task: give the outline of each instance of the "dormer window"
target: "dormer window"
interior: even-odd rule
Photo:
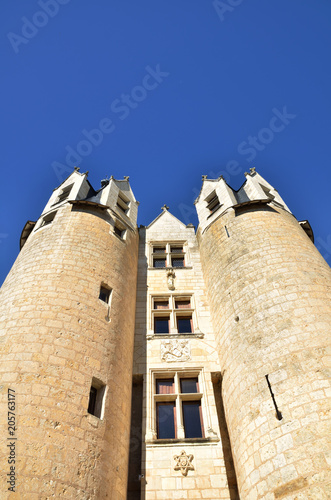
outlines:
[[[210,214],[212,214],[218,210],[219,207],[220,209],[221,203],[220,205],[219,199],[217,195],[215,189],[206,199],[205,201],[207,202],[207,209],[209,210]]]
[[[74,184],[72,182],[72,184],[65,186],[61,191],[55,203],[53,204],[57,204],[62,202],[68,198],[72,188]]]
[[[117,202],[117,206],[123,213],[127,215],[129,208],[130,201],[121,191],[118,196]]]

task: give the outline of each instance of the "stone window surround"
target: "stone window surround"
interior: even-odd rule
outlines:
[[[129,217],[130,207],[131,203],[129,198],[121,191],[119,191],[116,204],[117,208],[121,214],[125,214],[128,218]]]
[[[210,444],[211,441],[219,441],[219,437],[217,433],[213,431],[211,424],[211,418],[209,405],[207,396],[205,375],[203,367],[186,367],[188,368],[150,369],[147,380],[147,406],[146,421],[147,427],[145,439],[146,444],[161,445],[159,446],[169,445],[173,445],[179,442],[192,442],[204,444]],[[157,439],[156,404],[158,396],[160,400],[167,398],[167,395],[156,395],[156,379],[166,379],[171,378],[175,378],[175,393],[168,396],[176,398],[176,409],[177,439]],[[201,401],[202,422],[203,434],[203,438],[185,438],[185,434],[181,404],[182,399],[186,400],[193,399]],[[193,378],[198,377],[199,388],[200,392],[192,395],[183,396],[180,392],[180,378]]]
[[[186,269],[191,269],[192,267],[188,250],[188,245],[186,240],[178,240],[180,241],[172,240],[168,240],[166,241],[150,241],[149,244],[149,256],[148,254],[149,269],[159,270],[168,269],[173,269],[177,270]],[[175,252],[171,252],[171,246],[182,246],[184,251],[180,253],[180,256],[183,256],[185,265],[182,267],[173,267],[171,264],[171,255],[175,256]],[[158,268],[154,267],[153,262],[154,255],[160,257],[163,255],[161,253],[153,254],[153,247],[166,247],[165,255],[166,259],[166,266],[163,268]]]
[[[148,321],[147,336],[150,338],[178,338],[178,336],[185,338],[188,336],[201,336],[201,332],[199,329],[193,292],[179,293],[174,292],[172,293],[156,293],[150,295],[148,304],[150,312]],[[155,316],[163,316],[169,314],[170,316],[170,332],[167,334],[158,334],[154,333],[154,320]],[[178,333],[176,325],[176,316],[186,316],[188,315],[192,315],[192,332],[188,333]],[[154,299],[160,300],[163,299],[169,301],[169,309],[154,309]],[[188,298],[191,304],[190,308],[175,309],[175,299],[183,300]]]
[[[58,210],[56,209],[57,210],[52,210],[45,214],[41,217],[40,218],[35,227],[33,230],[33,232],[35,232],[51,225],[53,222],[56,216]]]

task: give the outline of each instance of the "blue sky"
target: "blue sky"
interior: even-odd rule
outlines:
[[[136,197],[140,202],[138,224],[149,224],[159,213],[164,202],[170,207],[170,211],[184,222],[197,224],[193,203],[201,186],[201,175],[216,177],[222,173],[232,187],[237,188],[245,181],[244,172],[253,167],[275,187],[298,219],[308,219],[313,227],[316,244],[326,259],[331,262],[330,197],[330,89],[331,3],[327,0],[270,0],[266,2],[255,0],[181,0],[176,2],[167,0],[101,0],[94,2],[83,0],[27,0],[23,3],[3,1],[0,30],[1,84],[1,142],[2,206],[0,224],[0,283],[5,277],[18,254],[20,233],[26,221],[38,218],[52,191],[68,174],[75,163],[84,172],[88,170],[90,183],[97,189],[102,178],[112,175],[117,179],[128,175]]]

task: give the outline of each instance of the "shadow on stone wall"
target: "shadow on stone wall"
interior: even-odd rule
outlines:
[[[218,418],[222,445],[225,465],[228,484],[231,500],[240,500],[238,489],[236,476],[233,459],[229,435],[225,415],[222,396],[222,380],[221,373],[217,372],[218,373],[212,373],[212,378],[214,394]]]

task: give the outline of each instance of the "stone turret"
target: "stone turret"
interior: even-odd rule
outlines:
[[[236,192],[222,179],[209,180],[205,177],[196,205],[199,219],[198,238],[202,265],[211,311],[222,377],[222,393],[238,482],[240,499],[306,498],[324,498],[328,497],[327,471],[329,456],[329,432],[326,422],[328,380],[327,357],[331,317],[330,269],[312,243],[312,232],[308,222],[299,224],[275,189],[251,168],[244,185]]]
[[[1,290],[0,323],[2,355],[2,398],[6,401],[8,388],[13,388],[16,394],[17,444],[17,457],[16,470],[21,498],[111,498],[126,499],[126,491],[129,445],[131,390],[138,247],[138,234],[136,223],[138,203],[131,190],[128,178],[123,180],[107,179],[99,190],[94,190],[87,179],[87,174],[80,174],[77,168],[52,194],[37,223],[29,221],[22,232],[21,243],[22,249]],[[1,457],[1,472],[5,476],[8,471],[7,455]],[[4,417],[2,423],[2,436],[8,435]]]

